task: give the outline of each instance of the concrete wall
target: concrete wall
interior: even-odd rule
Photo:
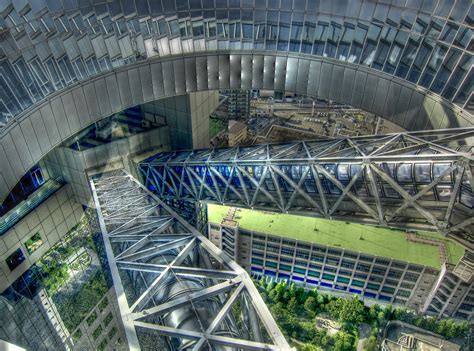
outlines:
[[[168,127],[161,127],[102,145],[82,151],[78,151],[65,146],[63,146],[53,149],[42,161],[43,168],[50,174],[56,177],[61,176],[71,185],[76,201],[90,207],[93,207],[89,185],[87,170],[116,163],[122,168],[128,163],[123,161],[131,154],[140,153],[146,150],[160,148],[169,149],[170,138],[168,131]]]
[[[146,111],[145,117],[156,123],[163,123],[165,119],[169,129],[171,145],[172,150],[182,150],[194,148],[204,148],[209,147],[209,115],[217,108],[219,101],[219,93],[217,90],[209,91],[196,92],[159,100],[143,105]]]
[[[219,103],[219,91],[202,91],[204,92],[189,93],[190,99],[191,121],[193,149],[208,148],[210,143],[209,128],[209,117],[214,110],[216,109]]]
[[[61,238],[79,222],[83,215],[83,209],[81,205],[74,200],[72,185],[66,184],[34,210],[30,213],[3,235],[0,238],[0,292],[2,292],[18,278]],[[15,251],[19,246],[27,259],[11,272],[6,263],[6,258]],[[30,255],[23,244],[37,232],[40,233],[43,243],[37,250]]]

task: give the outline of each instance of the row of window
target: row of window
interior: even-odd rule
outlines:
[[[346,277],[325,272],[321,273],[313,270],[308,270],[298,267],[291,267],[290,265],[278,264],[274,262],[253,258],[251,263],[258,266],[251,266],[251,272],[264,272],[265,274],[276,275],[280,278],[289,278],[300,281],[304,281],[304,278],[299,277],[298,275],[307,275],[306,283],[319,284],[326,287],[333,287],[339,290],[345,287],[350,286],[382,293],[404,298],[408,298],[411,294],[411,290],[405,290],[401,287],[397,289],[396,285],[393,287],[385,285],[381,286],[378,282],[358,280],[356,275],[354,278]],[[328,282],[335,283],[339,286],[327,286]],[[263,268],[256,267],[261,265]]]

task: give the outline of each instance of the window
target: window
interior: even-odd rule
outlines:
[[[12,271],[17,267],[24,261],[25,261],[25,257],[20,247],[18,249],[14,251],[11,255],[7,257],[6,261],[9,268]]]
[[[42,239],[38,231],[36,234],[35,234],[29,239],[24,244],[26,248],[28,253],[31,254],[37,250],[43,243]]]

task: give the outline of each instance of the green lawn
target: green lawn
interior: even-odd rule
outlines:
[[[209,128],[210,128],[209,132],[210,138],[212,138],[217,135],[217,134],[223,130],[227,129],[227,122],[221,120],[216,118],[210,118],[209,121]]]
[[[400,260],[433,267],[440,268],[438,253],[438,247],[419,243],[410,242],[406,240],[406,236],[404,231],[339,221],[276,213],[255,211],[246,209],[238,209],[234,218],[239,221],[240,227],[249,230],[287,237],[303,241],[312,242],[333,247],[339,247],[358,252]],[[461,246],[437,233],[419,232],[421,235],[447,242],[448,262],[456,264],[465,251]],[[227,213],[229,207],[209,204],[208,209],[209,222],[220,223]]]

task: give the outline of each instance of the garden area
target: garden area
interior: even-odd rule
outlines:
[[[104,255],[98,254],[103,250],[95,214],[92,210],[83,217],[82,221],[67,234],[60,242],[50,249],[36,265],[35,268],[40,277],[41,284],[53,301],[65,326],[70,332],[74,331],[88,314],[108,291],[111,285],[108,277],[103,267],[107,267],[105,262]]]
[[[322,350],[341,351],[348,351],[357,350],[358,346],[365,351],[374,351],[378,349],[377,345],[379,334],[387,322],[391,320],[397,320],[405,322],[440,335],[445,339],[462,338],[466,336],[470,329],[469,323],[465,322],[458,324],[452,319],[437,319],[432,317],[419,315],[405,309],[395,308],[390,305],[384,307],[376,304],[367,307],[357,296],[350,298],[342,298],[320,293],[316,289],[308,290],[294,284],[267,282],[262,279],[255,284],[282,331],[293,346],[302,351],[318,351]]]
[[[217,118],[210,117],[209,122],[209,135],[211,139],[217,135],[222,131],[227,129],[227,122]]]

